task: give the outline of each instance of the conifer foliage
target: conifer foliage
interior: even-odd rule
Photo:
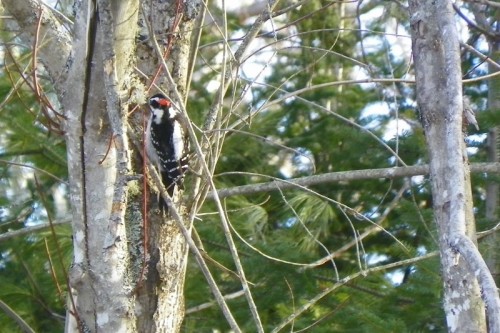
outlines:
[[[265,1],[243,2],[239,5],[189,0],[114,3],[106,0],[78,2],[74,7],[65,1],[43,6],[33,0],[3,0],[2,67],[0,74],[0,314],[0,326],[9,332],[95,332],[116,329],[126,332],[280,332],[452,332],[456,330],[443,283],[450,281],[442,259],[446,238],[437,223],[434,173],[428,123],[433,114],[421,107],[418,65],[416,73],[412,56],[422,19],[400,2]],[[487,23],[495,21],[499,8],[487,3],[465,2],[453,7],[461,42],[454,55],[462,61],[463,90],[478,121],[479,130],[463,122],[463,139],[470,163],[473,206],[468,220],[477,230],[467,234],[477,244],[493,276],[499,276],[497,222],[489,204],[500,170],[491,155],[499,146],[490,138],[500,122],[489,87],[495,81],[484,77],[500,68],[486,46],[492,41]],[[143,158],[143,134],[147,110],[144,103],[155,90],[167,94],[190,126],[191,158],[184,189],[165,218],[157,212],[154,191],[159,187]],[[69,62],[59,69],[46,54],[56,37],[71,60],[87,60],[86,81],[76,76],[78,64]],[[486,330],[484,303],[495,304],[478,296],[472,306],[479,315],[477,330]],[[70,48],[78,42],[77,36],[85,36],[89,58]],[[120,22],[133,19],[133,28],[120,30]],[[77,157],[87,165],[79,175]],[[102,212],[84,213],[100,203]],[[91,181],[103,176],[103,189]],[[74,105],[84,110],[77,120]],[[123,4],[134,14],[123,16]],[[17,8],[22,3],[33,12]],[[60,80],[68,80],[68,92]],[[437,2],[452,9],[446,0]]]

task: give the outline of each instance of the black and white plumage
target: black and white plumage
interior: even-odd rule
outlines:
[[[156,94],[150,98],[149,103],[151,114],[148,123],[146,133],[146,148],[147,154],[152,164],[157,167],[161,175],[162,182],[171,198],[176,188],[183,189],[183,182],[184,174],[188,167],[188,160],[189,142],[187,128],[183,125],[180,113],[163,94]],[[159,200],[161,210],[163,207],[163,200]]]

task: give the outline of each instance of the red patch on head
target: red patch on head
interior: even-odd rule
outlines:
[[[170,101],[166,99],[160,98],[158,101],[158,103],[162,106],[170,107],[171,105]]]

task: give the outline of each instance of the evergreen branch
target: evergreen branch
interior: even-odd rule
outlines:
[[[323,315],[308,326],[305,327],[299,330],[290,330],[295,333],[309,332],[313,332],[310,329],[319,324],[329,317],[336,313],[341,309],[347,306],[349,299],[350,298],[346,298],[332,310]],[[292,329],[293,329],[293,325],[292,324]]]
[[[348,206],[344,204],[301,185],[294,184],[299,188],[311,194],[315,195],[319,197],[338,206],[341,210],[346,218],[349,219],[346,211],[352,214],[358,218],[372,224],[374,227],[383,231],[401,245],[403,249],[407,250],[406,246],[402,243],[393,235],[382,226],[364,215],[361,214],[355,210]],[[270,256],[264,253],[252,245],[248,242],[233,228],[233,232],[237,235],[244,244],[264,257],[275,261],[298,266],[311,266],[311,264],[307,264],[292,262],[287,261]],[[363,245],[356,239],[353,244],[357,246],[360,244]],[[241,174],[245,174],[255,176],[258,174],[246,173],[238,173]],[[355,231],[355,236],[357,239],[357,235]]]
[[[345,285],[345,286],[365,293],[381,299],[387,298],[389,295],[387,293],[379,292],[370,288],[355,284],[351,283],[349,283]],[[414,299],[407,297],[397,297],[396,300],[397,303],[402,303],[406,305],[414,304],[416,303],[415,299]],[[327,280],[332,281],[332,278]]]
[[[381,178],[392,179],[406,177],[410,177],[429,174],[429,165],[416,165],[414,166],[374,169],[357,170],[336,172],[290,179],[287,180],[265,175],[259,176],[270,178],[270,182],[239,186],[228,188],[218,189],[217,194],[219,198],[224,198],[237,195],[245,195],[282,190],[294,189],[299,187],[310,186],[347,181],[377,179]],[[500,173],[500,163],[496,162],[494,163],[475,163],[470,165],[471,172],[476,173],[492,173],[496,174]],[[256,175],[243,172],[225,172],[217,176],[228,175]],[[208,194],[208,198],[213,199],[214,195],[213,191]]]
[[[339,276],[339,272],[336,264],[335,263],[334,257],[329,250],[311,231],[306,225],[300,217],[296,210],[293,207],[286,198],[283,192],[280,189],[280,194],[282,198],[282,199],[288,207],[292,212],[295,217],[302,227],[313,241],[317,244],[328,254],[327,257],[329,258],[335,273],[337,281],[340,279]],[[354,238],[357,240],[357,237]]]
[[[386,144],[386,143],[370,130],[360,125],[356,122],[345,117],[323,106],[297,95],[316,89],[323,88],[329,86],[335,86],[346,82],[350,82],[351,80],[346,81],[338,81],[315,85],[300,89],[289,93],[279,87],[274,91],[279,90],[285,93],[284,95],[274,100],[269,102],[269,98],[258,110],[249,114],[248,116],[233,123],[229,128],[234,128],[238,126],[247,119],[253,117],[258,113],[275,105],[285,101],[287,99],[293,97],[303,102],[319,109],[327,114],[339,119],[367,134],[373,138],[390,152],[402,165],[406,166],[406,164],[392,148]],[[378,79],[369,79],[372,81],[381,81]],[[270,86],[265,83],[260,83],[261,85]],[[387,79],[388,81],[397,79]]]
[[[248,247],[263,257],[269,259],[269,260],[281,263],[294,266],[302,266],[306,268],[313,264],[306,263],[294,262],[274,257],[265,253],[253,245],[244,238],[235,228],[231,226],[232,230],[239,239]],[[223,248],[226,249],[226,247]],[[218,246],[221,247],[223,246]]]
[[[345,286],[362,292],[368,294],[377,298],[383,299],[390,296],[388,293],[386,293],[372,289],[372,288],[362,286],[357,284],[351,283],[346,283]],[[410,304],[414,304],[416,303],[415,299],[414,299],[407,297],[397,297],[395,301],[399,303]],[[320,276],[314,276],[314,277],[319,280],[333,282],[338,282],[330,277]]]
[[[438,251],[434,251],[425,255],[397,262],[379,266],[360,271],[344,278],[340,281],[325,289],[325,290],[318,294],[284,320],[276,327],[272,331],[272,333],[277,333],[318,302],[323,298],[337,289],[338,289],[353,280],[359,277],[364,277],[369,274],[378,272],[397,267],[409,265],[421,261],[425,260],[438,255]]]
[[[221,132],[227,132],[229,136],[229,134],[236,133],[249,136],[257,139],[264,143],[281,148],[282,149],[291,152],[308,160],[312,164],[313,170],[317,170],[313,159],[309,156],[299,150],[285,145],[278,142],[279,141],[267,136],[263,136],[247,131],[240,130],[234,129],[215,129],[210,132],[218,131]]]
[[[25,149],[27,150],[13,151],[6,151],[2,153],[0,153],[0,158],[3,158],[13,156],[18,157],[16,156],[27,155],[33,155],[42,154],[44,150],[40,149]]]
[[[324,257],[300,268],[300,271],[304,271],[306,269],[313,268],[324,264],[329,261],[332,261],[343,253],[348,250],[355,245],[363,241],[363,239],[375,233],[377,233],[383,230],[380,226],[387,217],[392,210],[396,207],[402,197],[404,193],[408,188],[408,185],[405,184],[398,192],[394,199],[391,201],[376,224],[369,227],[361,234],[357,235],[350,241],[335,251]]]
[[[49,226],[55,247],[58,261],[63,275],[67,290],[71,290],[70,282],[69,280],[67,271],[64,262],[63,251],[61,250],[60,239],[57,235],[55,229],[51,211],[48,204],[46,196],[42,189],[40,183],[35,175],[35,181],[36,189],[39,195],[42,204],[45,209],[47,216]],[[45,241],[46,249],[52,275],[53,281],[57,287],[58,291],[58,295],[62,303],[64,303],[64,298],[60,286],[59,282],[56,275],[47,243],[47,238]],[[70,292],[69,301],[71,304],[73,310],[76,309],[75,301],[73,296]],[[31,273],[27,275],[31,277]]]

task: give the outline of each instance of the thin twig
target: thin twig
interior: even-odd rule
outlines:
[[[200,311],[209,308],[213,306],[217,303],[216,301],[213,301],[205,303],[186,309],[186,315]],[[244,296],[245,292],[242,290],[223,296],[224,300],[229,300]]]
[[[303,270],[320,266],[333,259],[338,257],[353,246],[358,242],[360,242],[365,238],[373,234],[382,231],[377,225],[374,225],[369,227],[361,234],[356,235],[356,237],[335,251],[330,253],[329,255],[318,260],[304,267],[300,268],[301,272]],[[389,214],[398,204],[404,193],[409,187],[405,185],[398,192],[395,197],[388,206],[382,215],[377,221],[377,224],[382,224]]]
[[[0,309],[2,309],[5,314],[16,322],[20,328],[25,333],[35,333],[35,331],[20,317],[18,313],[17,313],[4,302],[0,299]]]
[[[67,224],[71,223],[71,219],[64,219],[62,220],[52,221],[52,223],[44,223],[35,225],[12,231],[10,231],[0,234],[0,243],[7,240],[18,237],[49,229],[53,226]]]
[[[276,333],[280,331],[294,320],[303,313],[309,309],[313,306],[324,297],[341,287],[347,283],[361,276],[363,277],[369,274],[378,272],[397,267],[404,266],[425,260],[438,255],[438,251],[434,251],[425,255],[385,265],[375,267],[362,271],[356,273],[344,278],[340,281],[327,288],[323,291],[310,300],[296,311],[284,320],[276,327],[272,331],[272,333]]]
[[[472,46],[465,43],[460,43],[461,47],[462,47],[468,50],[472,53],[473,53],[481,59],[494,67],[498,70],[500,70],[500,64],[490,57],[484,54]]]
[[[337,266],[335,262],[334,258],[326,246],[315,236],[312,233],[302,220],[299,215],[290,203],[289,203],[284,194],[280,189],[279,191],[282,199],[288,207],[292,212],[295,217],[299,222],[309,236],[311,238],[328,254],[327,257],[331,263],[335,273],[338,282],[339,278],[339,274]]]
[[[62,183],[62,184],[66,184],[68,183],[64,180],[45,170],[41,169],[37,167],[26,164],[18,163],[0,159],[0,163],[1,163],[9,165],[18,166],[20,167],[32,169],[39,172],[44,174]]]
[[[163,199],[167,204],[169,213],[181,231],[203,274],[212,292],[228,323],[235,333],[242,332],[234,318],[224,298],[203,257],[203,256],[191,236],[190,232],[186,227],[184,221],[180,215],[163,185],[159,176],[156,170],[148,160],[149,174],[158,188]]]
[[[307,87],[288,93],[284,90],[285,94],[273,101],[264,103],[259,109],[251,113],[245,118],[243,118],[233,123],[230,127],[232,129],[237,127],[246,122],[246,118],[251,118],[260,112],[270,108],[275,105],[283,102],[287,99],[292,97],[297,99],[341,120],[346,123],[355,127],[361,131],[366,133],[373,138],[396,158],[402,165],[406,166],[406,164],[396,152],[381,139],[370,130],[347,118],[317,103],[308,100],[298,95],[305,92],[320,88],[323,88],[329,86],[335,86],[339,83],[346,82],[353,82],[353,80],[348,80],[346,81],[338,81],[325,83]],[[378,79],[369,79],[368,81],[376,82]],[[266,83],[258,83],[265,86],[270,86]],[[388,80],[394,80],[396,79],[386,79]],[[385,79],[380,79],[381,80],[387,80]]]
[[[263,328],[254,302],[251,293],[243,268],[239,259],[238,252],[233,240],[223,207],[219,199],[215,197],[216,206],[220,214],[222,224],[225,236],[229,246],[241,282],[246,294],[246,298],[249,305],[259,332],[263,332]],[[206,175],[210,188],[215,191],[216,189],[208,166],[203,158],[202,149],[196,137],[192,124],[189,120],[182,98],[177,89],[173,89],[175,99],[179,105],[179,109],[183,117],[196,152],[199,157],[199,161],[204,174]],[[168,83],[175,88],[175,84],[168,67],[162,57],[160,60],[163,65]],[[152,37],[152,42],[158,55],[161,56],[161,51],[151,28],[150,33]],[[236,324],[233,318],[231,323],[232,314],[230,318],[226,317],[230,323]],[[184,236],[190,238],[189,233]],[[181,221],[179,216],[179,221]]]

